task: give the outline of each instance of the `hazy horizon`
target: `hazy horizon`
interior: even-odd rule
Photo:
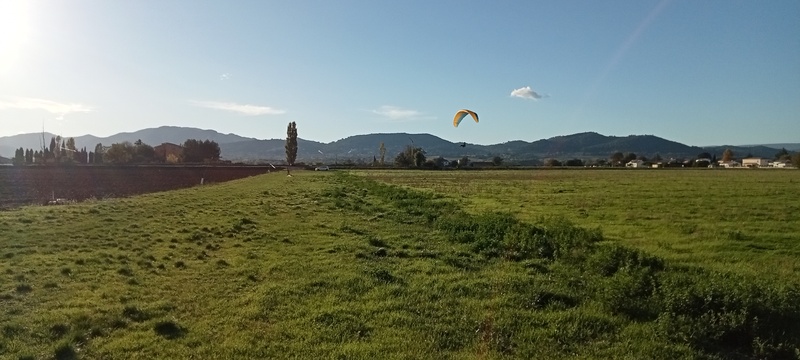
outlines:
[[[50,136],[60,136],[64,138],[77,138],[87,136],[93,136],[99,138],[107,138],[123,134],[131,134],[139,131],[155,129],[166,127],[189,129],[193,129],[203,131],[213,131],[223,135],[233,135],[245,138],[250,138],[261,141],[266,140],[279,140],[283,141],[286,137],[262,138],[251,137],[245,134],[231,133],[223,133],[213,129],[206,129],[190,127],[183,127],[168,125],[157,126],[159,127],[141,129],[134,131],[129,131],[117,133],[106,136],[98,136],[93,134],[71,135],[66,135],[56,134],[45,131]],[[777,150],[786,145],[799,145],[800,141],[793,142],[747,144],[724,143],[716,144],[690,144],[663,137],[656,134],[637,134],[617,135],[598,133],[603,136],[612,137],[641,136],[645,136],[649,135],[676,142],[689,146],[704,147],[732,146],[741,147],[766,146],[774,145]],[[430,135],[455,143],[461,142],[436,135],[428,133],[396,132],[392,133],[379,132],[373,133],[361,133],[348,135],[341,138],[329,141],[323,141],[315,139],[298,136],[301,140],[312,141],[327,144],[333,143],[351,137],[365,135],[396,134],[405,133],[411,135]],[[487,146],[516,141],[522,141],[532,143],[541,140],[547,140],[555,137],[570,136],[586,133],[597,133],[588,131],[576,133],[556,135],[548,138],[532,139],[518,139],[510,140],[494,143],[469,143],[474,145]],[[40,134],[39,133],[26,133],[17,135],[21,135]],[[15,136],[15,135],[2,135],[0,138]],[[4,145],[0,142],[0,146]]]

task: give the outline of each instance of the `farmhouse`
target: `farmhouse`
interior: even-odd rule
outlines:
[[[712,163],[712,159],[706,158],[699,158],[695,160],[694,161],[694,166],[699,167],[710,167],[710,166]]]
[[[741,167],[741,164],[738,162],[733,160],[729,161],[721,161],[721,160],[718,162],[720,167],[728,168],[732,168]]]
[[[764,158],[756,157],[750,157],[742,159],[742,166],[747,167],[765,167],[769,166],[769,160]]]
[[[645,167],[644,165],[644,161],[640,160],[632,160],[625,164],[626,167],[635,168],[641,168]]]
[[[662,162],[662,167],[668,168],[677,167],[686,167],[684,159],[680,159],[671,158],[665,162]]]
[[[168,158],[172,155],[178,160],[182,154],[183,148],[182,146],[166,142],[154,147],[155,157],[161,161],[166,162]]]

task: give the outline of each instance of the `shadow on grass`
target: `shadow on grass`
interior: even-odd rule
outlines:
[[[154,327],[154,331],[159,335],[167,339],[176,339],[184,336],[187,331],[183,328],[172,321],[159,321]]]
[[[59,346],[55,351],[54,355],[54,359],[59,360],[69,360],[78,359],[77,354],[70,343],[66,343]]]

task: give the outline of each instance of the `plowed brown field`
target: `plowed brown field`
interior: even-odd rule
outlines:
[[[62,199],[80,201],[91,198],[121,197],[139,194],[171,190],[205,184],[228,181],[266,173],[269,168],[258,166],[36,166],[14,167],[0,167],[0,209],[29,204],[42,204],[54,199]]]

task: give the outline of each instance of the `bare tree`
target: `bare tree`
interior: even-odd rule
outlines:
[[[775,160],[789,160],[791,157],[790,153],[788,152],[786,148],[782,148],[775,156]]]
[[[610,158],[613,167],[614,166],[619,166],[624,158],[625,157],[623,153],[621,152],[616,152],[612,154]]]
[[[732,150],[728,148],[723,152],[722,159],[723,162],[728,162],[732,160],[734,155],[733,151]]]

